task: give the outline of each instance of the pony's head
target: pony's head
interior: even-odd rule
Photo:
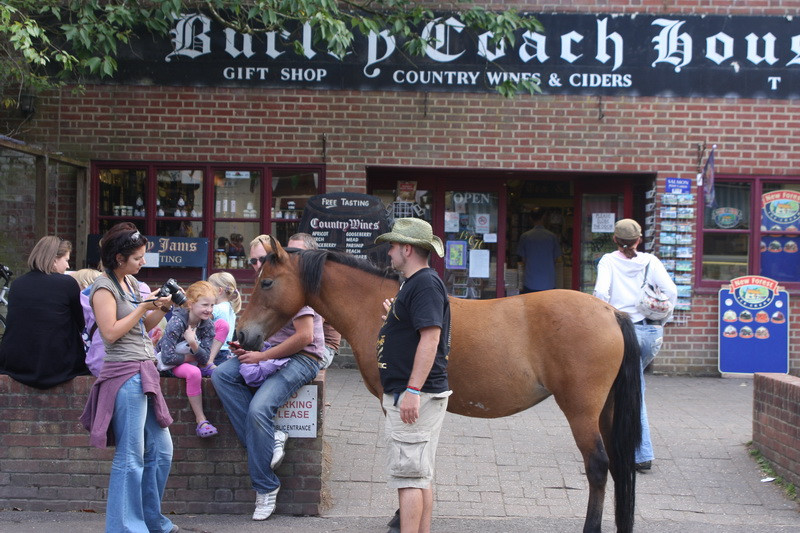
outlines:
[[[266,259],[258,273],[252,294],[239,322],[238,340],[245,349],[255,351],[262,349],[263,341],[287,324],[306,303],[306,294],[299,274],[297,253],[289,253],[270,235]]]

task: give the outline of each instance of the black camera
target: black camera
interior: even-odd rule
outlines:
[[[173,303],[178,306],[182,306],[186,301],[186,297],[176,281],[170,277],[158,291],[157,296],[160,297],[170,296]]]

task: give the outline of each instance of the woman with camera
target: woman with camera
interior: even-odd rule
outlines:
[[[125,222],[114,226],[104,235],[100,243],[101,257],[106,272],[93,283],[90,299],[106,351],[105,362],[92,390],[81,420],[90,432],[90,443],[97,447],[116,444],[109,482],[106,523],[106,532],[132,531],[174,533],[179,529],[161,511],[161,502],[171,465],[173,445],[168,427],[172,420],[161,392],[153,345],[147,332],[155,326],[172,307],[171,297],[161,289],[149,295],[140,294],[138,281],[134,277],[145,263],[144,258],[147,240],[133,224]]]
[[[84,321],[80,300],[80,289],[76,281],[64,273],[68,268],[71,250],[71,243],[55,236],[45,236],[39,240],[30,253],[28,264],[31,270],[14,281],[9,292],[7,328],[0,344],[0,372],[28,386],[44,389],[56,386],[88,372],[84,359],[85,355],[81,333],[84,328]]]
[[[634,325],[641,352],[641,405],[642,443],[636,451],[636,471],[650,470],[654,457],[645,402],[645,389],[644,370],[653,360],[660,349],[663,339],[663,328],[662,321],[654,321],[646,318],[636,307],[644,280],[658,288],[669,297],[672,308],[677,300],[677,288],[662,263],[655,255],[635,250],[642,241],[642,233],[640,225],[634,219],[620,219],[615,225],[613,240],[618,247],[617,251],[603,255],[599,262],[594,295],[616,308],[629,314]]]

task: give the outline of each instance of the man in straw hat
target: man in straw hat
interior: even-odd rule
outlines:
[[[392,267],[405,277],[397,296],[384,302],[387,313],[379,334],[377,358],[384,393],[383,406],[386,412],[389,487],[398,489],[400,521],[403,531],[430,532],[433,506],[433,478],[436,448],[450,393],[446,369],[450,343],[450,310],[446,289],[443,282],[429,265],[429,256],[432,251],[442,257],[444,253],[442,240],[433,234],[430,224],[419,218],[401,218],[396,220],[391,232],[377,236],[376,243],[388,242],[391,246],[388,252]],[[420,454],[421,443],[426,443],[424,451]]]

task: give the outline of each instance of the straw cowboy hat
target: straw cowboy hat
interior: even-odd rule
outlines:
[[[433,251],[441,257],[444,257],[444,248],[441,239],[433,234],[431,225],[427,222],[418,218],[400,218],[396,219],[391,232],[382,234],[375,239],[375,243],[392,242],[417,246]]]

